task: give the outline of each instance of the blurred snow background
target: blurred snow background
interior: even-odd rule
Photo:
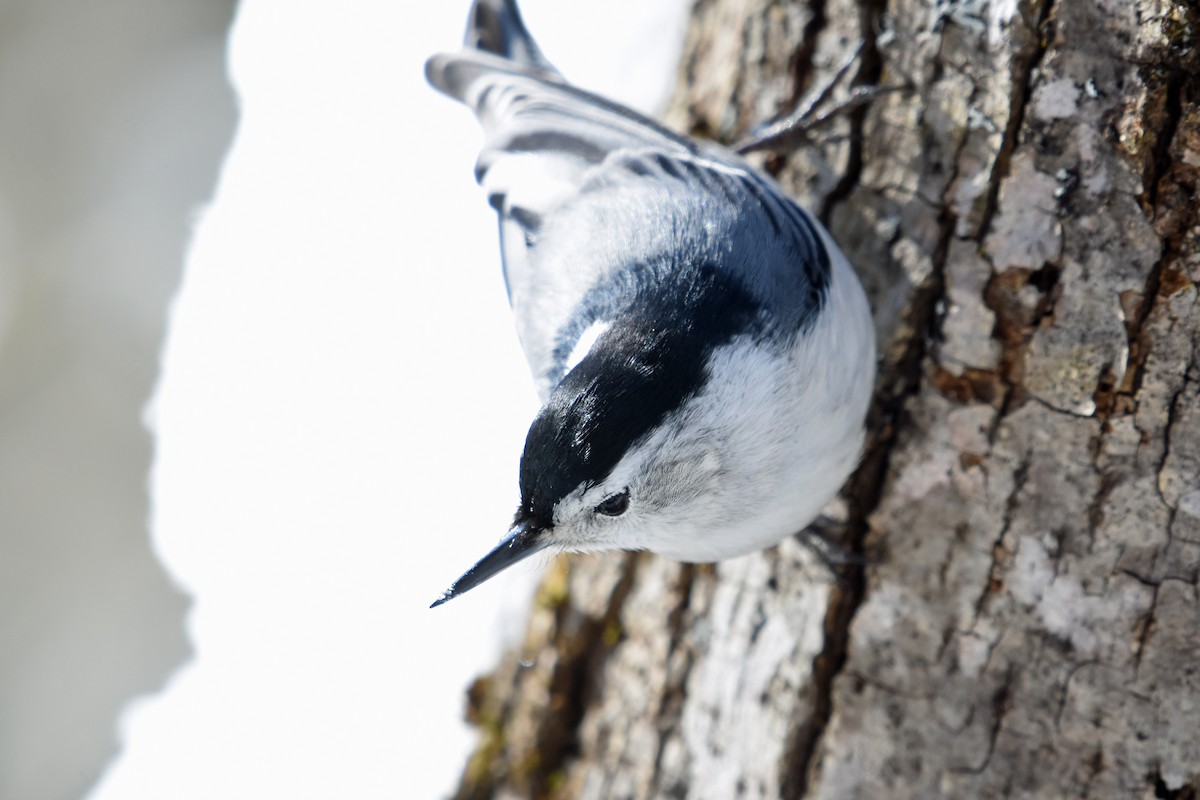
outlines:
[[[209,195],[236,122],[234,99],[225,77],[225,37],[235,6],[228,0],[4,0],[0,5],[0,798],[11,800],[74,798],[85,793],[118,746],[114,718],[131,695],[156,689],[190,651],[182,628],[188,600],[170,581],[148,548],[146,485],[153,445],[141,422],[141,410],[156,378],[167,302],[177,286],[194,213]]]
[[[406,5],[389,0],[280,2],[191,0],[6,0],[0,15],[0,798],[78,798],[104,771],[92,797],[432,797],[453,786],[473,737],[461,722],[464,686],[494,658],[503,632],[514,636],[538,564],[518,569],[433,612],[426,605],[503,534],[516,500],[516,461],[535,402],[504,299],[493,216],[470,176],[481,135],[468,112],[425,86],[421,66],[431,52],[457,48],[469,2]],[[687,0],[595,3],[527,0],[525,19],[553,62],[580,84],[653,112],[671,88],[683,33]],[[162,372],[149,414],[157,435],[150,504],[145,491],[152,441],[139,422],[162,350]],[[167,303],[178,284],[187,264],[162,345]]]

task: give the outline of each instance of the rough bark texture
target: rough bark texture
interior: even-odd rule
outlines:
[[[905,798],[909,797],[1200,798],[1200,207],[1195,198],[1200,175],[1200,8],[1194,0],[698,0],[673,122],[727,142],[786,109],[834,68],[858,39],[866,40],[856,83],[913,84],[835,122],[819,140],[767,164],[802,202],[822,215],[862,275],[876,310],[883,359],[868,453],[833,516],[848,548],[868,556],[868,565],[834,578],[799,541],[716,566],[685,566],[651,555],[613,555],[556,561],[537,599],[523,646],[474,686],[467,711],[482,734],[459,797]]]

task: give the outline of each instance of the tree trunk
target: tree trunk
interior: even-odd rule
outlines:
[[[481,732],[458,796],[771,798],[1200,797],[1200,206],[1195,198],[1200,168],[1200,8],[1194,0],[697,0],[673,122],[725,142],[789,109],[864,40],[856,83],[913,84],[836,120],[815,140],[766,163],[785,185],[825,220],[868,286],[878,322],[882,361],[868,452],[827,527],[868,562],[833,576],[798,538],[765,552],[715,565],[688,566],[648,554],[575,557],[555,561],[534,605],[523,645],[471,690],[468,713]]]

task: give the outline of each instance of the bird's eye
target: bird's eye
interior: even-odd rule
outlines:
[[[595,513],[614,517],[622,515],[628,508],[630,498],[629,491],[627,488],[616,494],[610,496],[604,500],[594,508]]]

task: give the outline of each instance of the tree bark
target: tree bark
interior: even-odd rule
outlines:
[[[686,566],[649,554],[572,557],[554,562],[534,604],[523,645],[472,688],[467,711],[481,741],[464,774],[458,797],[919,798],[1200,797],[1200,206],[1195,198],[1200,169],[1200,7],[1195,0],[697,0],[673,123],[730,142],[757,123],[786,112],[863,40],[855,83],[913,84],[836,120],[811,142],[765,162],[798,199],[824,219],[862,276],[876,311],[882,358],[868,452],[825,526],[868,561],[833,576],[798,538],[759,554],[714,565]]]

